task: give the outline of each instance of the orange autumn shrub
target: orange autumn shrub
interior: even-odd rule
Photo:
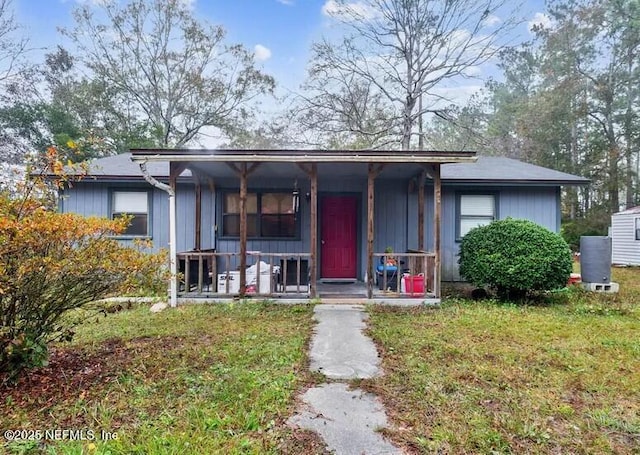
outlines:
[[[69,311],[85,306],[91,302],[116,293],[133,293],[142,286],[151,290],[166,289],[166,253],[146,254],[143,248],[130,248],[122,245],[112,236],[123,231],[128,219],[111,220],[96,218],[86,218],[79,215],[52,211],[43,204],[43,199],[32,194],[15,200],[6,194],[0,194],[0,381],[13,378],[22,368],[41,365],[46,361],[48,342],[69,339],[74,335],[72,318],[67,317]]]

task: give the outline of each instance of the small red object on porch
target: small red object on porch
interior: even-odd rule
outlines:
[[[577,273],[571,273],[568,282],[568,286],[582,282],[581,281],[581,275]]]
[[[407,294],[416,295],[424,295],[424,277],[423,273],[418,275],[406,275],[403,277],[404,283],[404,289]]]

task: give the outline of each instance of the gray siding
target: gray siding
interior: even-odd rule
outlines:
[[[495,193],[498,198],[498,214],[501,219],[508,217],[529,219],[557,233],[560,226],[559,187],[530,186],[526,187],[509,186],[501,187],[444,185],[442,193],[442,276],[445,281],[459,280],[457,260],[459,244],[456,240],[456,193],[461,192]],[[374,250],[381,253],[388,245],[398,252],[417,248],[417,191],[409,191],[408,181],[378,179],[376,183],[375,196]],[[168,247],[168,194],[143,182],[128,184],[84,181],[65,191],[60,210],[86,215],[109,216],[109,190],[115,188],[140,188],[153,191],[153,202],[151,212],[151,235],[156,249]],[[217,238],[216,231],[219,222],[221,193],[226,189],[238,189],[239,179],[222,179],[215,182],[215,188],[220,191],[211,192],[208,185],[203,185],[202,200],[202,249],[215,248],[220,252],[239,252],[239,240]],[[360,220],[358,227],[358,267],[360,280],[365,277],[367,247],[366,243],[367,185],[366,179],[319,179],[319,197],[329,194],[346,194],[358,197]],[[300,238],[292,240],[249,240],[247,250],[271,253],[308,253],[310,249],[310,207],[305,195],[310,190],[308,181],[302,180],[297,182],[300,190]],[[192,250],[195,245],[195,193],[193,184],[179,183],[177,194],[177,251]],[[249,179],[249,189],[291,191],[295,181],[279,179]],[[433,187],[426,186],[426,206],[425,241],[427,250],[433,250]]]
[[[441,247],[442,255],[441,259],[442,273],[442,281],[456,281],[460,280],[457,259],[458,261],[459,244],[456,240],[456,188],[443,188],[442,193],[442,209],[441,232]],[[427,241],[428,245],[428,249],[432,249],[432,239],[430,236]]]
[[[169,198],[166,192],[152,187],[145,182],[136,183],[108,182],[96,182],[84,181],[75,183],[73,188],[66,189],[61,196],[60,207],[61,211],[80,214],[86,216],[110,217],[110,208],[109,193],[115,189],[139,189],[153,192],[150,210],[150,237],[153,242],[154,251],[168,247],[169,234],[168,229]],[[179,221],[177,228],[177,242],[178,252],[193,248],[194,235],[193,222],[194,198],[192,185],[180,185],[177,192],[177,217]],[[133,240],[121,240],[126,244],[130,244]]]
[[[193,249],[195,245],[195,193],[193,185],[178,185],[176,193],[176,214],[177,222],[176,226],[177,236],[177,251],[184,251]],[[167,207],[167,214],[165,218],[158,220],[154,219],[154,227],[159,223],[166,232],[166,237],[168,240],[168,193],[162,192],[164,196]]]
[[[74,184],[74,187],[66,190],[62,195],[60,200],[61,210],[66,213],[76,213],[85,216],[92,216],[105,217],[109,215],[108,210],[108,187],[103,185],[79,182]]]
[[[521,219],[529,219],[541,225],[554,232],[559,232],[560,220],[558,212],[559,204],[559,198],[557,188],[542,188],[538,187],[530,188],[516,188],[500,189],[500,218],[503,219],[509,217]]]
[[[375,215],[374,228],[374,251],[378,252],[382,252],[388,247],[392,247],[394,252],[405,252],[408,248],[407,237],[407,200],[406,196],[407,188],[407,182],[402,180],[380,180],[376,186],[375,190],[374,217]],[[366,207],[365,207],[363,220],[366,220]],[[365,225],[364,236],[366,243],[366,227]]]
[[[168,195],[166,192],[153,188],[153,203],[151,217],[152,217],[151,234],[154,247],[157,250],[164,248],[169,249],[169,229],[167,220],[169,219],[169,208]]]
[[[532,220],[554,232],[560,232],[559,187],[539,187],[535,186],[523,187],[456,186],[445,185],[442,191],[442,277],[443,281],[457,281],[461,279],[458,270],[458,262],[459,243],[456,238],[456,193],[492,193],[497,195],[497,210],[499,219],[504,219],[508,217]],[[409,193],[407,197],[408,205],[407,243],[410,248],[417,248],[417,193]],[[425,241],[427,250],[433,250],[433,187],[427,186],[425,190],[426,194],[426,210]]]
[[[201,232],[201,245],[203,249],[211,249],[216,247],[215,231],[216,219],[216,204],[215,193],[210,192],[207,186],[203,186],[201,198],[202,209]],[[195,195],[194,197],[194,203],[195,201]]]
[[[640,265],[640,241],[635,240],[635,219],[640,218],[640,214],[631,213],[627,214],[613,215],[611,228],[612,248],[612,261],[614,264],[627,265]]]

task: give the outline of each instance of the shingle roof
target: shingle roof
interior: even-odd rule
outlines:
[[[139,165],[131,161],[131,153],[124,153],[116,155],[92,160],[88,162],[88,174],[99,179],[110,178],[116,178],[120,179],[131,178],[143,178]],[[148,163],[147,168],[150,174],[155,177],[169,177],[169,166],[168,162],[159,162],[157,163]]]
[[[613,216],[623,215],[636,214],[640,214],[640,206],[635,206],[637,207],[632,207],[623,211],[619,212],[613,214]]]
[[[586,184],[590,181],[585,178],[547,168],[504,157],[498,157],[480,156],[476,163],[448,164],[442,166],[441,176],[442,180],[450,181],[479,182],[508,182],[537,183],[580,184]]]
[[[444,182],[477,183],[518,183],[577,184],[586,184],[590,181],[585,178],[530,164],[504,157],[494,157],[480,156],[476,163],[443,164],[441,168],[441,177]],[[137,163],[131,162],[131,152],[94,160],[89,163],[89,174],[99,179],[143,179],[142,174]],[[148,162],[147,167],[152,176],[160,178],[165,178],[169,176],[169,166],[167,162]]]

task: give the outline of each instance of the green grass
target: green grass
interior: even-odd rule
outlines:
[[[574,290],[554,293],[547,303],[525,306],[449,298],[439,309],[402,310],[371,307],[370,332],[382,352],[384,377],[359,383],[382,397],[392,421],[388,436],[413,453],[640,453],[640,269],[615,269],[613,279],[622,285],[619,295],[591,294]],[[0,453],[95,454],[298,453],[323,452],[316,435],[288,429],[284,422],[294,412],[296,392],[318,379],[307,371],[306,351],[312,327],[311,306],[282,306],[240,303],[231,305],[192,305],[152,315],[145,306],[91,319],[79,327],[73,343],[55,346],[49,367],[32,371],[14,388],[0,390],[0,429],[46,430],[51,429],[93,430],[96,440],[8,443],[0,438]],[[99,438],[102,430],[118,435],[116,441]]]
[[[393,429],[387,433],[396,442],[417,453],[640,453],[640,271],[636,269],[615,269],[613,279],[621,284],[621,294],[609,296],[570,291],[551,297],[551,303],[528,306],[449,299],[438,309],[398,311],[386,308],[371,308],[370,333],[378,344],[383,360],[384,377],[367,381],[364,385],[381,396],[391,416]]]
[[[280,453],[292,437],[284,422],[293,412],[295,393],[309,377],[306,371],[306,349],[312,326],[311,307],[239,303],[231,305],[191,305],[152,315],[145,306],[99,318],[80,325],[73,344],[56,347],[49,367],[32,373],[15,388],[0,391],[0,428],[39,430],[60,428],[93,430],[97,435],[102,429],[117,434],[117,440],[69,441],[46,441],[45,445],[28,442],[4,444],[4,450],[10,453],[95,454]]]

